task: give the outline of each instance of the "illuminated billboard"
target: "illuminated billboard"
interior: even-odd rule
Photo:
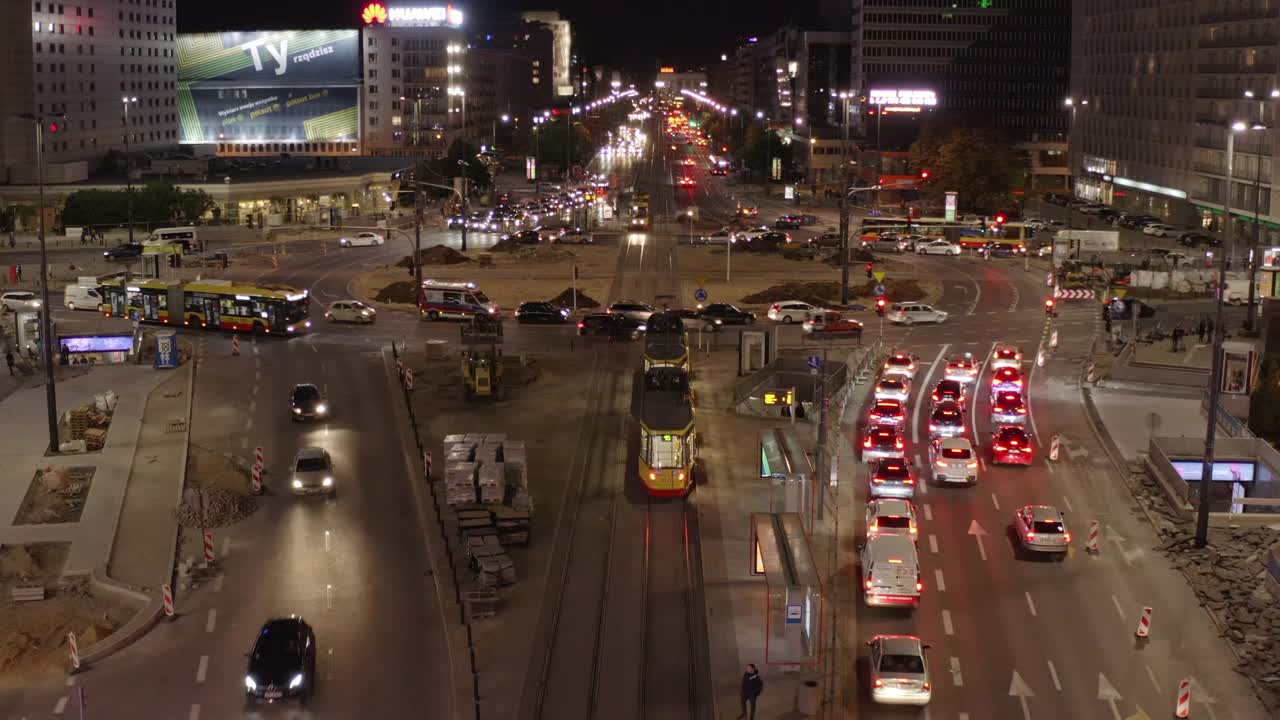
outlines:
[[[388,6],[381,2],[369,2],[362,10],[360,16],[365,25],[380,24],[401,27],[450,27],[457,28],[462,26],[464,17],[463,12],[451,5],[437,6]]]
[[[360,83],[359,32],[355,30],[316,30],[308,31],[263,31],[180,34],[177,41],[178,108],[182,143],[249,142],[313,142],[358,140]]]
[[[918,89],[871,89],[868,94],[869,104],[881,107],[882,113],[919,113],[938,104],[936,93],[932,90]]]

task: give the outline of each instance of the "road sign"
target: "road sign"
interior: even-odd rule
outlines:
[[[821,357],[817,355],[810,355],[807,360],[809,369],[816,370],[821,368]]]
[[[1124,298],[1127,294],[1127,288],[1117,287],[1112,290],[1113,295],[1118,298]]]
[[[874,286],[873,293],[876,295],[882,295],[886,294],[887,290],[884,284],[878,283]]]
[[[799,604],[788,604],[786,607],[786,613],[785,624],[802,624],[803,620],[803,606]]]
[[[698,287],[704,287],[707,283],[707,278],[704,276],[699,276],[694,278]]]
[[[707,299],[708,295],[707,291],[703,288],[699,288],[695,290],[694,297],[696,301],[701,302],[705,301]]]
[[[887,274],[883,271],[874,271],[873,276],[877,282],[882,282]]]

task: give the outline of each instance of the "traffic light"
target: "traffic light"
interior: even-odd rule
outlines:
[[[996,214],[994,220],[997,225],[1002,225],[1006,223],[1008,218],[1005,213],[1001,212]]]
[[[1053,316],[1056,304],[1055,298],[1050,297],[1045,299],[1044,303],[1045,311],[1046,315]]]
[[[56,133],[60,131],[61,127],[60,123],[56,120],[51,120],[49,126],[49,131],[52,133]]]
[[[882,296],[877,298],[876,303],[876,314],[881,317],[883,317],[885,313],[885,309],[887,304],[887,298]]]
[[[920,170],[920,181],[927,181],[931,179],[931,171],[927,169]]]
[[[873,264],[868,262],[865,266],[865,273],[867,278],[869,279],[873,278]]]

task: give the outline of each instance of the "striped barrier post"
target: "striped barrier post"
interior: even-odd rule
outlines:
[[[404,372],[404,384],[405,390],[413,390],[414,384],[413,375],[413,371],[407,367]]]
[[[1140,638],[1145,638],[1149,636],[1153,608],[1149,607],[1143,607],[1139,622],[1134,635]]]
[[[1054,435],[1051,438],[1050,443],[1049,460],[1056,461],[1059,459],[1061,446],[1061,439],[1059,435]]]
[[[424,477],[429,480],[430,480],[432,476],[433,454],[431,450],[423,450],[424,473]]]
[[[1059,344],[1059,334],[1056,329],[1051,332],[1050,337],[1049,347],[1052,349],[1056,349]]]
[[[1090,527],[1088,541],[1086,548],[1091,553],[1099,553],[1100,521],[1095,520],[1090,522]]]
[[[1191,682],[1190,678],[1185,678],[1180,681],[1174,714],[1176,718],[1190,718],[1191,689]]]
[[[215,561],[214,548],[214,535],[212,531],[204,531],[203,535],[204,545],[204,550],[205,562],[211,566]]]
[[[240,356],[239,342],[238,335],[233,335],[232,340],[232,356]]]
[[[262,490],[262,473],[263,467],[259,464],[255,464],[251,470],[251,484],[253,495],[261,494]]]
[[[1096,370],[1096,365],[1094,362],[1090,362],[1087,367],[1086,381],[1089,383],[1093,383],[1097,381]]]
[[[255,446],[255,464],[260,466],[264,466],[264,452],[262,446]]]
[[[1037,367],[1043,367],[1045,363],[1045,353],[1042,347],[1037,353],[1036,362]]]
[[[68,655],[72,670],[72,672],[78,671],[81,667],[81,663],[77,640],[73,631],[68,631],[67,637]]]
[[[172,619],[175,615],[175,611],[174,600],[172,590],[170,584],[162,584],[162,596],[164,608],[164,615],[168,618]]]

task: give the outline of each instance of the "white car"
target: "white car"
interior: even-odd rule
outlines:
[[[9,291],[0,294],[0,304],[12,312],[27,311],[38,310],[41,306],[41,301],[34,293],[26,291]]]
[[[645,302],[630,300],[619,300],[608,306],[607,313],[613,315],[617,315],[643,323],[648,321],[650,317],[656,310]]]
[[[895,324],[911,325],[923,322],[943,323],[947,318],[948,313],[917,302],[892,303],[887,314],[889,321]]]
[[[961,437],[947,437],[933,440],[930,444],[929,457],[931,475],[937,483],[947,484],[951,483],[976,484],[978,477],[978,462],[976,454],[968,439]]]
[[[1023,355],[1016,345],[1009,344],[1002,344],[995,347],[992,353],[990,365],[992,369],[998,369],[1004,367],[1012,367],[1021,369],[1023,362]]]
[[[924,706],[931,700],[931,683],[925,652],[930,646],[921,642],[920,638],[907,635],[877,635],[866,643],[870,648],[869,670],[872,701],[879,704]]]
[[[767,313],[767,317],[771,320],[787,324],[809,320],[826,312],[826,310],[801,301],[783,301],[785,302],[773,303]]]
[[[373,323],[376,319],[376,309],[372,308],[357,300],[342,300],[330,303],[324,315],[327,320],[334,322]]]
[[[913,505],[907,498],[874,498],[866,504],[866,532],[868,537],[879,535],[904,535],[915,541],[918,537],[917,515]]]
[[[957,245],[946,240],[939,239],[916,244],[915,249],[917,254],[928,255],[936,254],[941,255],[950,255],[957,256],[961,255],[962,249]]]
[[[888,399],[897,400],[906,403],[910,394],[911,386],[911,381],[908,377],[899,375],[881,377],[873,389],[873,400]]]
[[[737,233],[727,229],[723,229],[701,236],[698,240],[703,244],[712,244],[725,245],[736,242],[737,238]]]
[[[1186,231],[1166,224],[1158,223],[1154,223],[1142,227],[1142,233],[1150,236],[1159,237],[1177,237]]]
[[[900,352],[895,352],[887,358],[882,368],[881,376],[885,378],[895,376],[900,376],[910,380],[914,379],[917,368],[916,357],[908,353]]]
[[[305,447],[296,454],[292,468],[291,489],[294,494],[323,494],[331,496],[336,493],[332,460],[327,450],[316,447]]]
[[[360,232],[352,236],[339,238],[339,245],[342,247],[371,246],[382,245],[385,241],[384,237],[376,232]]]

